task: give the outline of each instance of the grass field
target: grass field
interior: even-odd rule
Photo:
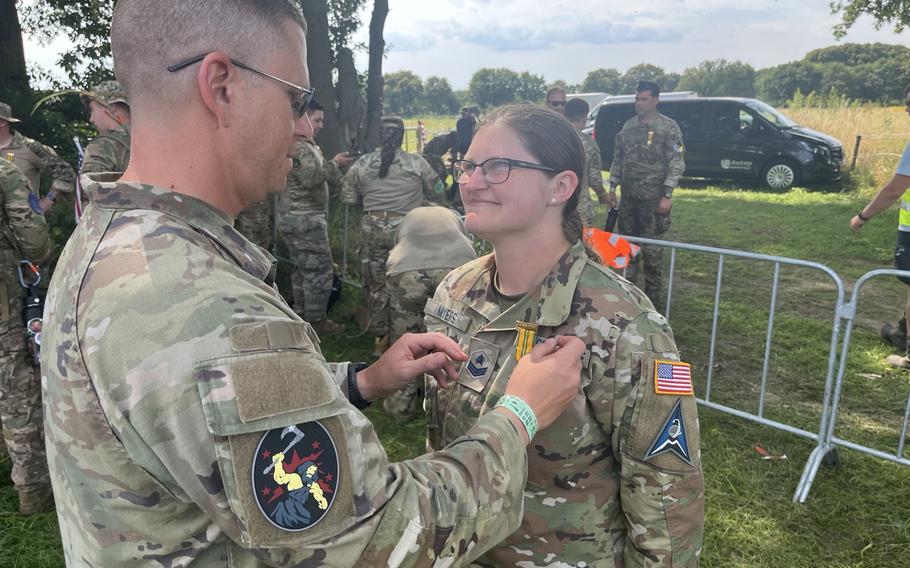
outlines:
[[[885,568],[910,566],[910,469],[849,450],[840,451],[840,466],[821,469],[806,505],[790,502],[812,444],[808,440],[704,408],[700,411],[703,459],[707,486],[706,537],[701,566],[716,568]],[[848,193],[796,190],[783,194],[693,182],[688,182],[675,194],[673,226],[666,239],[814,260],[831,267],[844,278],[848,291],[857,277],[874,268],[890,266],[897,212],[893,209],[870,222],[858,236],[851,233],[846,223],[867,199]],[[811,431],[817,430],[835,298],[831,280],[810,270],[783,268],[770,359],[766,416]],[[893,351],[877,338],[879,324],[897,319],[904,302],[904,287],[891,278],[872,282],[860,300],[837,435],[891,452],[896,444],[910,384],[910,373],[887,369],[881,359]],[[748,411],[755,411],[768,314],[771,266],[728,259],[725,265],[711,399]],[[671,321],[683,357],[692,363],[699,394],[704,393],[717,258],[693,253],[678,254]],[[16,495],[9,481],[9,462],[0,460],[0,568],[62,566],[56,517],[53,513],[22,520],[16,513]],[[349,318],[362,302],[358,289],[348,286],[344,298],[330,316],[347,324],[346,333],[323,338],[322,346],[328,360],[366,360],[373,344]],[[374,421],[392,460],[406,459],[423,453],[423,424],[419,419],[399,427],[373,407],[366,414]],[[342,212],[333,210],[333,246],[340,264]],[[454,126],[454,118],[426,120],[428,134]],[[785,459],[765,460],[753,449],[756,444]],[[816,129],[825,130],[792,112],[790,116]],[[349,218],[352,235],[357,233],[358,217]]]

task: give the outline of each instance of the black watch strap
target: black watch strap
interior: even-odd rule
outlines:
[[[362,410],[370,406],[373,403],[363,398],[357,385],[356,376],[358,372],[369,366],[365,363],[356,363],[352,362],[348,364],[347,375],[347,388],[349,401],[357,410]]]

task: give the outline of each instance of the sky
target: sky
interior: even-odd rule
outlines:
[[[829,0],[651,0],[644,2],[623,2],[612,0],[391,0],[384,33],[388,49],[383,72],[409,70],[424,78],[435,75],[447,78],[454,89],[465,89],[473,73],[483,67],[503,67],[542,75],[549,83],[559,79],[579,84],[591,69],[613,67],[622,71],[639,63],[651,63],[677,73],[708,59],[740,60],[761,68],[801,59],[807,51],[836,44],[831,30],[839,19],[829,13]],[[890,27],[876,31],[868,18],[861,18],[841,42],[880,42],[910,45],[910,32],[895,34]],[[26,59],[62,77],[54,62],[71,44],[62,37],[45,46],[33,38],[25,38]],[[366,43],[372,2],[367,1],[362,16],[363,25],[354,39]],[[357,68],[367,70],[367,53],[357,53]]]

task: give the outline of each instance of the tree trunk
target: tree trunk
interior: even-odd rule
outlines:
[[[379,143],[379,138],[383,103],[382,98],[383,84],[382,67],[385,45],[383,34],[385,20],[388,13],[388,0],[374,0],[374,8],[371,16],[369,38],[369,63],[367,87],[367,125],[365,150],[374,149]]]
[[[0,92],[20,92],[29,90],[29,84],[24,54],[21,28],[16,7],[16,0],[0,0]]]
[[[337,103],[336,92],[333,82],[332,49],[329,36],[328,13],[326,0],[301,0],[301,6],[308,25],[307,40],[307,59],[311,84],[316,90],[316,98],[325,108],[325,118],[324,127],[317,136],[316,140],[327,157],[333,156],[337,153],[346,150],[346,146],[341,125],[338,119],[336,108]]]
[[[337,86],[338,98],[338,115],[344,134],[344,139],[350,148],[359,150],[364,148],[366,130],[365,123],[366,105],[360,90],[360,85],[352,51],[346,47],[339,51],[337,58],[338,80]]]

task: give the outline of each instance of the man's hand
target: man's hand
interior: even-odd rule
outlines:
[[[851,219],[850,223],[850,227],[853,232],[859,232],[862,227],[864,226],[865,222],[856,215]]]
[[[672,202],[671,198],[662,197],[658,204],[657,213],[660,214],[665,215],[671,211],[672,206]]]
[[[357,158],[356,156],[352,156],[345,152],[336,154],[333,158],[333,161],[340,167],[347,167],[351,165]]]
[[[50,199],[46,196],[39,199],[39,205],[43,213],[50,211],[54,204],[54,200]]]
[[[374,364],[358,373],[356,378],[358,389],[365,400],[373,400],[387,396],[403,388],[421,374],[426,373],[431,374],[443,388],[447,388],[449,380],[457,380],[458,372],[455,361],[465,361],[468,357],[460,348],[456,342],[439,333],[425,333],[423,334],[405,334],[388,349]]]
[[[522,357],[510,377],[505,394],[519,397],[529,405],[537,417],[539,429],[544,429],[555,421],[577,394],[580,380],[581,358],[585,350],[585,344],[575,336],[557,336],[535,346],[528,355]]]
[[[599,196],[599,202],[608,205],[612,209],[617,207],[617,198],[615,192],[611,191]]]

